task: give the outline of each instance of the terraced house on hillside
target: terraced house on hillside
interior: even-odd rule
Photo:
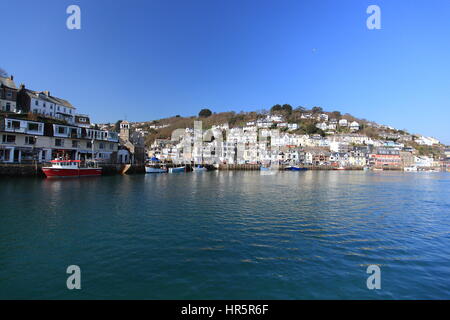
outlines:
[[[8,77],[4,77],[0,76],[0,110],[8,112],[16,112],[16,103],[17,89],[14,80],[13,76]]]
[[[39,92],[28,89],[23,85],[21,85],[17,93],[17,111],[23,113],[32,113],[47,116],[66,121],[70,124],[74,124],[75,122],[76,108],[66,100],[52,96],[49,91],[45,91]]]

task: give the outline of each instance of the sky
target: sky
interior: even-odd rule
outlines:
[[[398,0],[392,1],[336,0],[141,0],[40,0],[0,0],[0,13],[4,30],[0,52],[0,67],[13,74],[17,85],[21,83],[34,90],[49,90],[52,95],[69,100],[82,114],[89,114],[95,123],[115,122],[120,119],[131,121],[146,121],[175,115],[194,116],[204,107],[216,112],[227,111],[251,111],[267,109],[278,103],[306,107],[321,106],[327,111],[339,111],[411,132],[439,138],[442,142],[450,144],[450,0]],[[66,27],[67,7],[74,4],[81,8],[81,30],[70,30]],[[378,5],[381,10],[381,29],[369,30],[366,25],[368,5]]]

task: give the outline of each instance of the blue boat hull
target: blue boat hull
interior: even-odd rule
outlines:
[[[307,169],[308,168],[298,167],[286,167],[285,170],[288,171],[306,171]]]

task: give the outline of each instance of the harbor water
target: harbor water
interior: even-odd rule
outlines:
[[[450,299],[450,173],[434,173],[335,171],[280,172],[266,175],[256,171],[247,172],[218,171],[193,173],[111,176],[76,179],[0,178],[0,299],[311,299]],[[66,268],[75,264],[81,268],[81,290],[68,290]],[[381,271],[381,290],[369,290],[367,286],[367,266],[377,264]]]

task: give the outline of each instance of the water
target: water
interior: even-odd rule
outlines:
[[[96,178],[53,180],[0,178],[0,298],[53,299],[130,299],[439,299],[450,299],[450,173],[358,172],[311,172],[281,172],[275,175],[262,175],[258,172],[218,172],[152,175],[108,176]],[[66,267],[74,264],[81,267],[82,289],[70,291],[66,288]],[[369,264],[381,265],[382,290],[368,290],[366,269]]]

